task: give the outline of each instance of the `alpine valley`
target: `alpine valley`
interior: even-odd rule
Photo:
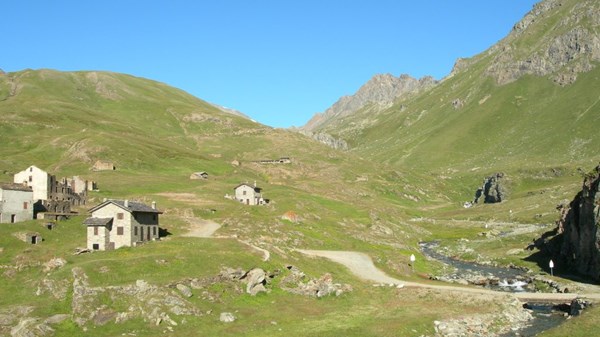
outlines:
[[[539,336],[594,336],[600,328],[600,308],[575,309],[600,300],[600,193],[600,2],[593,0],[546,0],[537,4],[501,41],[474,57],[457,60],[452,72],[443,79],[377,74],[359,89],[297,129],[278,129],[262,125],[237,112],[205,101],[163,83],[119,73],[86,71],[25,70],[0,74],[0,183],[12,183],[15,174],[33,165],[57,177],[81,176],[98,187],[87,192],[86,205],[76,206],[66,220],[37,219],[0,225],[0,336],[514,336],[537,320],[525,304],[544,302],[568,308],[573,317],[552,328],[538,328]],[[89,232],[84,224],[90,209],[112,198],[156,205],[160,213],[160,239],[112,250],[86,249]],[[424,244],[447,258],[503,270],[519,271],[526,292],[500,291],[504,279],[473,270],[457,270],[425,253]],[[259,189],[265,204],[256,206],[237,201],[234,189],[241,184]],[[25,233],[36,233],[44,239],[34,245],[19,239]],[[115,163],[115,170],[90,170],[97,161]]]

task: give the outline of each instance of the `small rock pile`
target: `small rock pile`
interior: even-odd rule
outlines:
[[[283,290],[296,294],[307,296],[311,296],[319,298],[335,294],[335,296],[339,296],[346,292],[352,291],[352,287],[347,284],[334,283],[332,275],[328,273],[324,274],[319,279],[310,278],[306,281],[307,277],[304,273],[294,266],[289,265],[285,268],[290,271],[290,274],[281,281],[280,285]]]

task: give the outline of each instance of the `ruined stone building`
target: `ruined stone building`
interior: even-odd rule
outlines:
[[[246,183],[240,184],[234,188],[234,195],[235,199],[247,205],[262,205],[268,203],[268,201],[262,197],[262,189],[256,186],[256,181],[253,186]]]
[[[33,219],[33,210],[34,206],[32,189],[22,184],[0,184],[0,223],[12,223],[30,220]]]
[[[34,208],[34,218],[38,213],[42,212],[61,215],[69,215],[71,212],[71,206],[76,206],[85,205],[87,198],[88,182],[78,177],[71,179],[64,178],[59,180],[53,175],[33,165],[14,175],[14,183],[26,185],[31,188],[33,192]]]
[[[156,208],[156,203],[153,202],[151,206],[146,205],[142,203],[126,200],[105,200],[105,201],[89,210],[92,216],[84,220],[83,224],[87,226],[87,248],[91,250],[108,250],[115,249],[126,246],[134,246],[140,243],[158,239],[159,237],[159,215],[163,213]]]

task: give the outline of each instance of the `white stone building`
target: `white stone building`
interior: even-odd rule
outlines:
[[[31,188],[21,184],[2,184],[0,187],[0,223],[12,223],[29,220],[33,219],[33,192]]]
[[[33,191],[33,200],[40,200],[47,201],[50,193],[53,180],[51,175],[45,171],[33,165],[26,169],[14,175],[14,183],[19,184],[25,184],[30,187]]]
[[[235,199],[247,205],[260,205],[268,203],[268,201],[262,197],[262,189],[256,186],[255,182],[254,185],[255,186],[245,183],[239,185],[234,188],[234,195]]]
[[[13,183],[27,185],[33,190],[34,210],[34,218],[40,212],[46,212],[46,214],[51,214],[67,216],[71,215],[71,206],[76,206],[85,205],[87,199],[88,181],[77,176],[70,179],[64,178],[59,181],[55,176],[33,165],[14,175]]]
[[[156,204],[152,202],[152,206],[148,206],[143,203],[125,200],[108,200],[90,209],[91,216],[82,223],[87,226],[87,248],[91,250],[106,250],[115,249],[126,246],[134,246],[139,243],[150,241],[159,238],[159,214],[163,213],[156,209]]]

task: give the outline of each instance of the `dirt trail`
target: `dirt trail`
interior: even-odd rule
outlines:
[[[181,236],[188,237],[211,238],[217,237],[213,234],[222,226],[214,221],[209,220],[194,218],[189,218],[185,220],[190,224],[190,231]],[[263,261],[268,261],[270,258],[270,252],[263,248],[254,245],[248,241],[235,238],[240,242],[259,252],[263,254]],[[232,238],[234,237],[222,236],[218,236],[218,238]]]
[[[222,226],[214,221],[194,218],[192,219],[187,219],[187,222],[191,225],[190,231],[182,235],[186,237],[193,237],[208,238],[213,237],[213,234]]]
[[[493,296],[504,296],[508,293],[479,288],[445,285],[429,284],[405,281],[391,277],[380,270],[374,265],[370,257],[364,253],[348,251],[299,250],[296,250],[308,256],[317,257],[323,257],[347,267],[355,275],[365,280],[384,283],[402,284],[407,287],[414,287],[431,289],[449,291],[454,291]],[[524,301],[529,300],[567,302],[575,298],[580,297],[595,300],[600,300],[600,294],[551,293],[524,293],[510,293],[517,298]]]

